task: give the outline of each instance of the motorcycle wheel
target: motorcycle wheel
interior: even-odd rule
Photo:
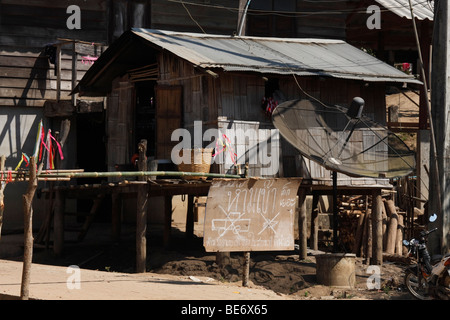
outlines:
[[[428,284],[426,280],[422,277],[418,278],[416,274],[410,271],[408,271],[405,276],[404,281],[404,283],[409,293],[419,300],[429,300],[432,298],[427,295],[428,288]]]

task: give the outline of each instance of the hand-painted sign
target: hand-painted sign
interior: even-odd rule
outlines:
[[[253,251],[294,250],[294,218],[297,192],[301,182],[299,178],[252,179],[236,179],[214,180],[211,185],[207,200],[204,228],[204,244],[205,250],[210,252]]]

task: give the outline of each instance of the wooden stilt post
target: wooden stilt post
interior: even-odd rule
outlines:
[[[186,236],[188,239],[192,239],[194,234],[194,196],[190,195],[188,195],[188,204],[187,208],[186,225]]]
[[[374,190],[372,194],[372,211],[371,215],[372,223],[372,248],[371,265],[382,265],[383,244],[382,219],[382,206],[384,206],[381,195],[381,190]]]
[[[4,205],[4,189],[6,184],[4,181],[0,181],[0,240],[1,238],[1,233],[3,221]],[[6,158],[3,154],[0,158],[0,171],[4,172],[3,171],[5,170],[5,162]]]
[[[23,195],[24,224],[24,250],[23,265],[22,276],[21,291],[20,296],[21,300],[28,300],[29,296],[30,275],[33,251],[32,217],[33,210],[32,209],[32,203],[37,186],[36,169],[36,162],[34,157],[30,157],[30,174],[27,191],[25,195]]]
[[[250,251],[246,251],[248,252],[244,252],[244,261],[243,276],[242,283],[243,287],[248,287],[249,276],[250,270],[250,260],[251,258]],[[245,177],[248,178],[249,178],[248,163],[246,163],[245,170]]]
[[[170,246],[171,229],[172,221],[172,196],[165,196],[164,199],[164,211],[165,209],[164,218],[164,226],[163,245],[167,250]]]
[[[302,260],[306,259],[307,255],[307,226],[306,203],[306,189],[301,187],[300,186],[298,194],[298,221],[299,243],[299,259]]]
[[[318,218],[318,209],[319,195],[315,193],[313,196],[312,206],[311,217],[310,238],[310,248],[313,250],[318,250],[318,231],[319,227]]]
[[[146,240],[147,220],[148,200],[148,184],[144,184],[138,187],[137,202],[136,232],[136,273],[144,273],[146,270],[146,251],[147,247]],[[147,171],[147,159],[146,155],[147,145],[147,141],[142,139],[138,145],[139,155],[138,168],[142,171]],[[146,180],[146,177],[140,177],[139,180]]]
[[[337,172],[333,170],[332,174],[333,186],[333,252],[338,252],[338,238],[339,220],[339,216],[337,200],[338,195],[337,186]]]

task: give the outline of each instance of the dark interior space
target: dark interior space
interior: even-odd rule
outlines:
[[[77,115],[77,161],[78,159],[77,167],[87,172],[107,172],[106,161],[105,130],[105,112],[93,112],[91,113],[81,113]],[[103,222],[110,221],[110,202],[105,199],[102,203],[94,220]],[[90,211],[93,203],[93,199],[77,199],[77,211],[80,213],[86,213]],[[81,178],[76,180],[78,185],[87,184],[100,184],[106,182],[107,178]],[[78,220],[84,220],[84,216],[80,216]]]

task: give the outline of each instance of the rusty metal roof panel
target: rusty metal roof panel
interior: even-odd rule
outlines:
[[[413,13],[415,17],[419,20],[423,20],[428,19],[433,22],[434,14],[434,1],[420,0],[374,0],[379,4],[388,10],[403,18],[411,19],[410,5],[409,1],[411,1],[411,5],[413,9]]]
[[[305,39],[250,37],[239,37],[176,32],[147,29],[133,29],[133,33],[143,38],[162,49],[167,50],[201,68],[220,68],[226,71],[243,71],[265,73],[307,75],[319,75],[367,81],[406,82],[415,83],[421,82],[374,57],[340,40]]]

